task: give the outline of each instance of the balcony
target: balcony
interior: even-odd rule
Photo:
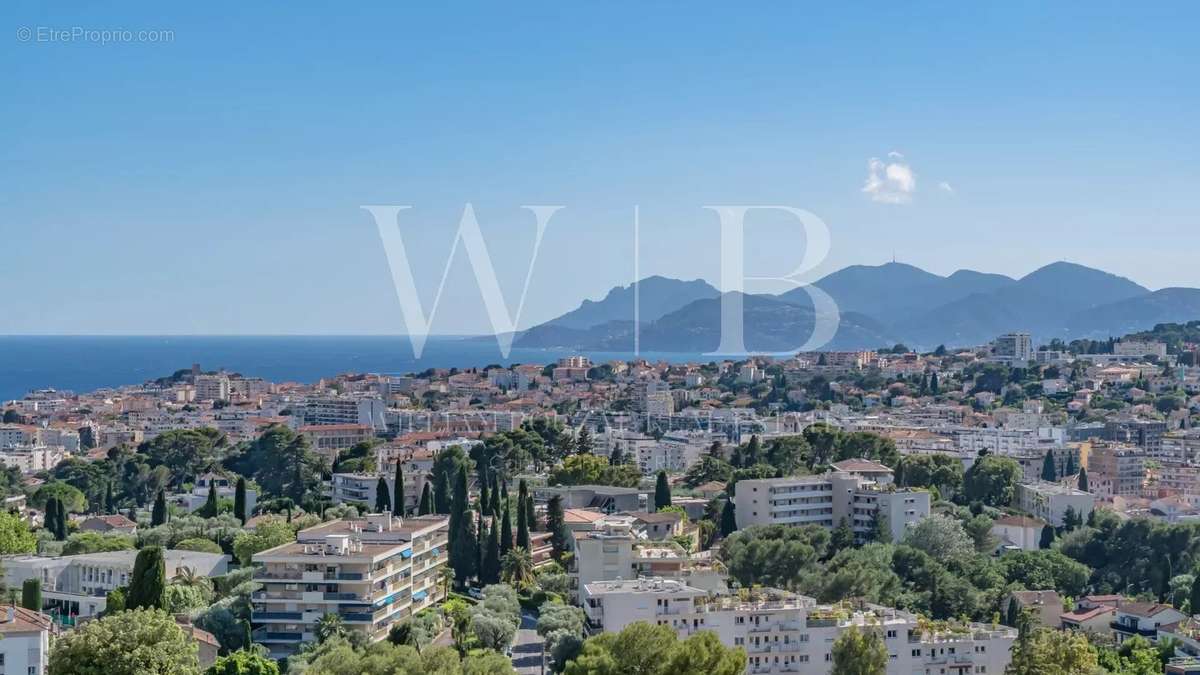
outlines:
[[[1114,621],[1110,623],[1110,627],[1115,631],[1128,635],[1138,635],[1152,639],[1157,637],[1157,628],[1144,629],[1134,625]]]
[[[302,619],[302,612],[260,612],[254,611],[252,614],[252,621],[298,621]]]

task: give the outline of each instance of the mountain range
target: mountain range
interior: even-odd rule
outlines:
[[[1019,278],[964,269],[944,277],[907,264],[892,262],[877,266],[853,265],[827,275],[812,284],[836,300],[840,314],[837,330],[826,350],[872,349],[900,342],[921,349],[982,344],[1007,331],[1031,332],[1036,343],[1083,338],[1100,339],[1151,328],[1157,323],[1200,319],[1200,289],[1170,288],[1152,291],[1126,278],[1074,263],[1055,262]],[[639,346],[643,351],[714,352],[720,342],[721,292],[703,280],[682,281],[654,275],[641,281],[638,291]],[[577,309],[520,333],[513,344],[521,347],[616,351],[632,351],[634,340],[634,285],[614,288],[600,301],[584,300]],[[749,294],[742,295],[745,346],[752,351],[770,352],[793,351],[808,340],[816,317],[808,292],[795,289],[779,295]]]

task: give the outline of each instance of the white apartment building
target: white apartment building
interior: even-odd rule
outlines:
[[[48,557],[25,555],[6,558],[2,561],[5,584],[18,589],[27,578],[41,579],[44,609],[52,609],[63,615],[88,617],[96,615],[105,609],[107,592],[128,585],[138,552],[136,549],[68,556]],[[198,576],[208,577],[224,575],[227,571],[229,555],[179,550],[164,550],[166,578],[170,579],[183,567],[189,568]]]
[[[436,603],[442,598],[437,573],[447,562],[447,516],[424,516],[401,519],[387,512],[362,518],[331,521],[298,532],[297,541],[254,554],[253,561],[259,568],[254,577],[264,588],[251,596],[254,641],[266,645],[274,658],[292,653],[304,642],[313,642],[316,623],[327,613],[339,614],[348,630],[362,633],[370,642],[385,639],[391,626]]]
[[[1069,507],[1085,522],[1094,508],[1096,495],[1058,483],[1037,481],[1017,484],[1016,499],[1020,509],[1056,527],[1062,527],[1064,515]]]
[[[1017,636],[1015,629],[971,623],[953,625],[937,632],[925,627],[915,614],[868,604],[818,605],[814,599],[773,590],[743,596],[720,596],[710,599],[708,593],[675,580],[656,578],[598,582],[582,587],[581,597],[590,630],[617,631],[639,620],[672,627],[682,638],[707,630],[715,632],[724,645],[746,649],[748,658],[747,673],[796,673],[802,675],[826,675],[832,671],[832,647],[839,634],[851,626],[880,632],[889,653],[888,675],[933,675],[1002,674],[1011,660],[1010,649]]]
[[[997,337],[993,344],[992,353],[993,359],[1019,367],[1023,367],[1033,360],[1034,354],[1030,334],[1026,332],[1012,332]]]
[[[217,373],[216,375],[198,375],[194,377],[195,401],[229,401],[231,391],[229,377]]]
[[[1066,429],[1059,427],[1013,428],[957,427],[949,430],[954,436],[955,446],[959,451],[976,455],[984,449],[993,454],[1008,456],[1025,454],[1031,451],[1044,452],[1046,448],[1064,444],[1067,439]]]
[[[1160,359],[1165,359],[1167,355],[1167,346],[1164,342],[1152,341],[1128,340],[1122,340],[1115,343],[1113,347],[1113,353],[1117,355],[1139,358],[1152,355]]]
[[[310,398],[297,406],[293,413],[303,425],[366,425],[374,431],[385,431],[387,427],[385,418],[386,404],[382,399],[375,397],[350,398],[331,397],[327,398]]]
[[[60,446],[44,446],[18,445],[0,449],[0,464],[17,468],[23,473],[27,474],[51,470],[64,460],[65,456],[64,449]]]
[[[753,525],[782,524],[802,525],[813,524],[832,529],[845,520],[859,537],[864,537],[870,532],[878,513],[886,517],[894,541],[900,541],[908,528],[930,513],[930,497],[928,491],[897,489],[892,485],[882,486],[857,474],[836,471],[821,475],[739,481],[735,487],[735,512],[739,529]]]
[[[652,439],[647,443],[638,443],[636,447],[636,461],[642,473],[646,475],[654,474],[661,470],[672,472],[683,472],[700,460],[701,456],[708,450],[714,440],[724,437],[704,432],[677,431],[666,434],[656,442]]]
[[[346,503],[365,504],[369,510],[375,508],[379,475],[374,473],[333,473],[331,481],[331,499],[334,504]],[[403,475],[405,504],[406,512],[415,512],[419,504],[420,497],[427,475],[421,472],[406,471]],[[391,472],[384,473],[384,480],[387,486],[389,501],[395,493],[394,467]],[[391,507],[399,512],[394,503]]]
[[[54,629],[53,620],[45,614],[14,605],[0,606],[0,673],[19,675],[42,675],[48,668],[49,638]]]
[[[715,565],[709,553],[690,555],[674,542],[650,541],[644,534],[637,531],[632,516],[608,516],[595,522],[591,529],[572,532],[573,559],[570,572],[575,590],[599,581],[610,581],[650,576],[675,579],[704,591],[727,592],[724,573]]]
[[[8,424],[10,425],[0,425],[0,448],[10,447],[29,444],[34,440],[36,432],[36,427],[30,426]]]

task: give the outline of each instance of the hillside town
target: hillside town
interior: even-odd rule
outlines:
[[[1034,345],[1028,333],[1012,332],[976,348],[916,353],[904,347],[691,363],[561,358],[552,363],[453,369],[396,375],[349,373],[311,383],[277,382],[195,365],[141,384],[87,392],[40,390],[4,403],[0,439],[5,513],[0,516],[7,609],[0,612],[0,655],[10,672],[68,673],[147,641],[175,673],[269,672],[371,672],[370,659],[442,659],[449,673],[590,672],[837,673],[844,663],[876,663],[889,674],[1000,673],[1068,653],[1118,673],[1200,674],[1200,321],[1109,340]],[[639,643],[654,644],[655,671],[636,670]]]

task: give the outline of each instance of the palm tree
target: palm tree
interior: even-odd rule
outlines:
[[[516,547],[504,556],[502,563],[502,577],[505,582],[516,588],[524,588],[532,584],[534,579],[533,561],[530,552],[524,548]]]
[[[325,613],[318,621],[315,627],[315,633],[318,643],[323,643],[331,638],[344,636],[346,632],[342,617],[335,613]]]
[[[439,580],[442,586],[443,598],[449,598],[449,589],[455,578],[454,568],[447,564],[442,566],[438,572]]]
[[[208,578],[197,574],[194,569],[188,566],[180,566],[174,576],[172,577],[171,582],[182,586],[195,587],[205,591],[211,589],[211,583]]]

